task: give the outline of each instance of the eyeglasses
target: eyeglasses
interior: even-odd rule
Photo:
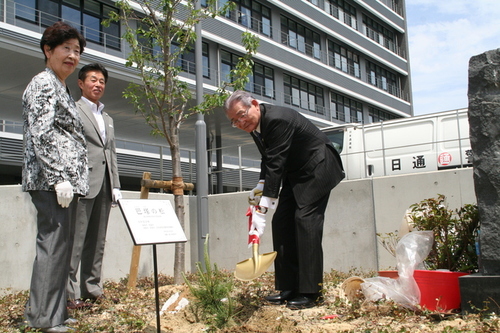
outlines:
[[[249,110],[251,107],[250,105],[244,112],[238,111],[239,115],[237,115],[237,119],[232,119],[230,123],[233,128],[235,128],[237,127],[237,123],[246,117],[247,117]]]

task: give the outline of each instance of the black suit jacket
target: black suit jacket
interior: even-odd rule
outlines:
[[[267,104],[261,104],[260,139],[255,133],[251,133],[262,155],[260,179],[265,179],[263,195],[272,198],[278,197],[282,181],[286,178],[291,186],[296,200],[299,207],[314,203],[334,188],[345,177],[340,156],[324,133],[302,115],[294,110],[286,107],[275,106]]]

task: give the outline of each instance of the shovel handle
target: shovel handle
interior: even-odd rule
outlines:
[[[260,243],[260,239],[258,235],[250,234],[249,235],[248,240],[248,244],[258,244]],[[251,208],[250,206],[247,210],[246,216],[248,216],[248,227],[249,231],[251,231],[252,223],[252,213]]]
[[[254,275],[257,276],[261,274],[258,274],[258,273],[261,268],[261,257],[259,254],[259,244],[257,243],[253,243],[252,246],[253,257],[254,267]]]

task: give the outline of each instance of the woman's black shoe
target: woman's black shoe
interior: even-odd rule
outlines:
[[[296,295],[295,291],[286,290],[277,294],[269,295],[270,296],[265,296],[264,299],[268,302],[275,305],[279,305],[284,304],[289,300],[295,297]]]
[[[301,294],[301,295],[292,299],[288,301],[287,306],[289,309],[294,310],[304,309],[313,307],[322,303],[323,302],[323,298],[321,294]]]

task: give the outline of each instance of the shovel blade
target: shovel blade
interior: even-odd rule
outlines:
[[[276,258],[277,253],[278,252],[274,251],[272,252],[259,255],[253,257],[237,263],[236,268],[234,274],[237,279],[244,281],[250,281],[260,276],[267,271]]]
[[[256,262],[254,258],[247,259],[237,264],[234,274],[237,279],[244,281],[250,281],[260,276],[267,271],[275,259],[277,254],[276,252],[270,252],[259,256],[259,263]]]

